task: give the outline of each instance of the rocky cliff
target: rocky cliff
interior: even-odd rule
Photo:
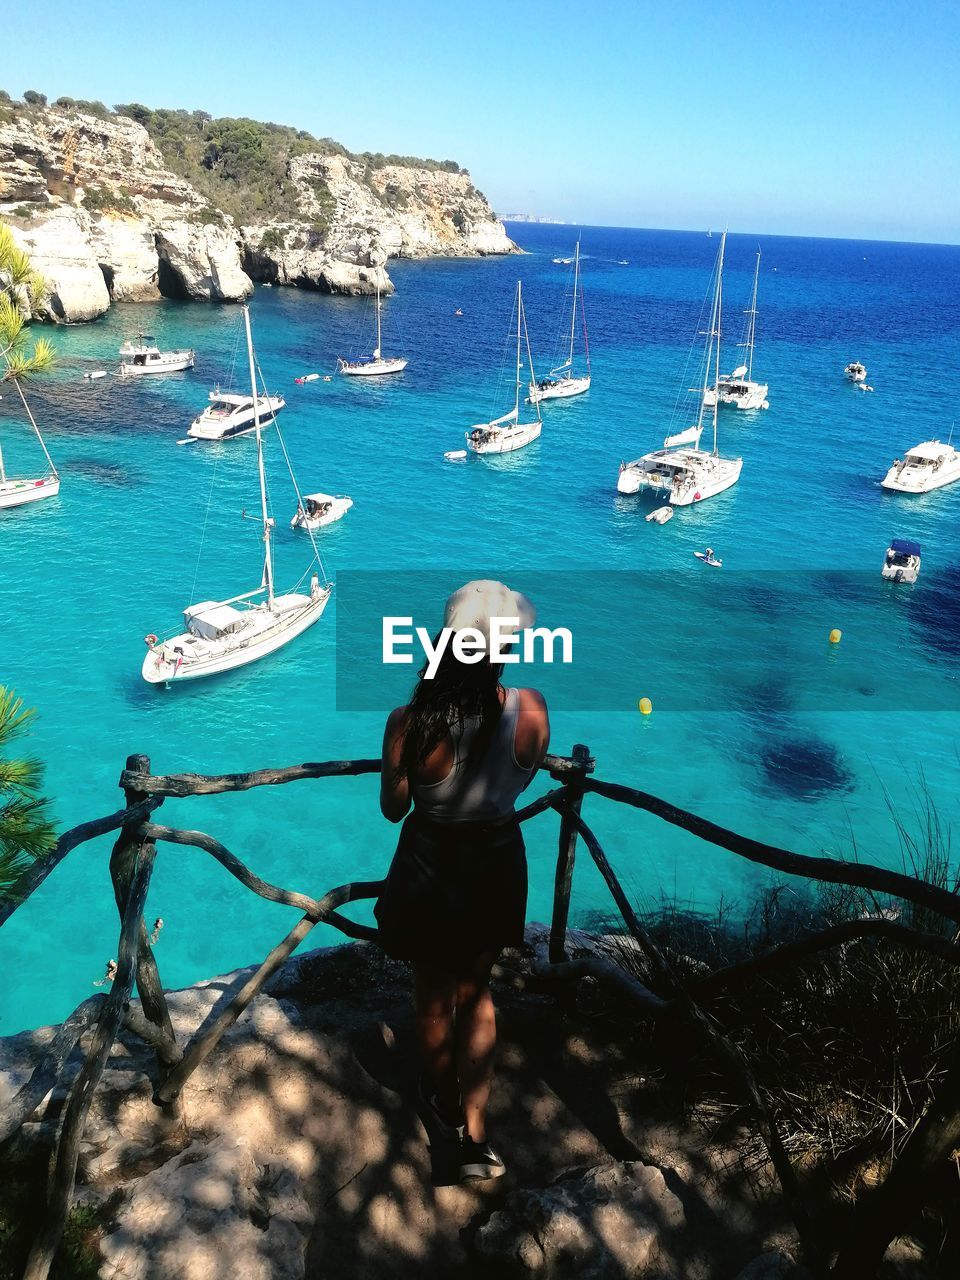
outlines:
[[[193,128],[198,145],[205,144],[204,130],[223,123],[249,125],[255,141],[260,135],[297,139],[283,165],[275,202],[268,197],[247,217],[242,188],[217,186],[218,148],[208,141],[195,179],[206,184],[203,192],[181,172],[176,174],[144,126],[132,117],[111,113],[94,114],[74,108],[0,103],[0,215],[51,286],[46,314],[53,320],[76,322],[101,316],[112,302],[178,297],[210,301],[240,301],[252,291],[252,279],[351,294],[393,289],[384,266],[391,256],[471,256],[511,252],[515,247],[465,171],[423,162],[375,163],[290,130],[247,122],[211,122],[201,113],[168,113]],[[228,202],[239,212],[235,218],[220,205]]]

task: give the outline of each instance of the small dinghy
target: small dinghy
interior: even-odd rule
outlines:
[[[317,373],[312,373],[295,378],[295,384],[300,385],[318,380],[321,376]]]
[[[467,452],[464,448],[460,450],[456,450],[446,451],[443,456],[447,460],[461,460],[467,458]]]
[[[712,567],[722,567],[722,560],[716,557],[712,548],[706,548],[706,551],[696,551],[693,553],[696,558],[708,565]]]
[[[101,379],[107,376],[106,370],[100,370],[98,371],[88,372],[83,375],[85,380],[96,380]]]
[[[646,522],[653,522],[662,525],[668,522],[674,516],[674,509],[670,506],[662,506],[649,513],[645,518]]]

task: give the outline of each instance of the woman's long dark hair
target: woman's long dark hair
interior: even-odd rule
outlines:
[[[460,735],[466,718],[476,718],[480,723],[471,745],[467,763],[483,758],[502,714],[499,686],[503,664],[491,664],[485,655],[479,663],[469,664],[458,661],[451,646],[447,646],[433,679],[426,679],[426,663],[421,670],[406,711],[397,777],[413,781],[417,771],[434,749],[452,732]],[[434,637],[435,647],[440,637]]]

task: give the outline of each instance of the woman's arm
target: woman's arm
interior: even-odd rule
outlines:
[[[386,723],[382,747],[381,766],[380,806],[383,814],[389,821],[395,823],[401,821],[407,813],[411,802],[409,781],[406,777],[398,778],[397,773],[403,741],[403,729],[406,707],[400,707],[391,712]]]
[[[532,689],[520,689],[520,710],[515,739],[515,751],[517,762],[523,767],[532,767],[531,781],[547,752],[550,738],[550,725],[546,703],[539,691]]]

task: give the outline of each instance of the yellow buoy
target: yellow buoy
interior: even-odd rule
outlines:
[[[649,715],[652,711],[652,702],[648,697],[644,697],[639,700],[638,706],[640,711],[643,715]]]
[[[842,630],[835,628],[829,632],[829,640],[831,644],[837,644],[841,641],[842,635]]]

